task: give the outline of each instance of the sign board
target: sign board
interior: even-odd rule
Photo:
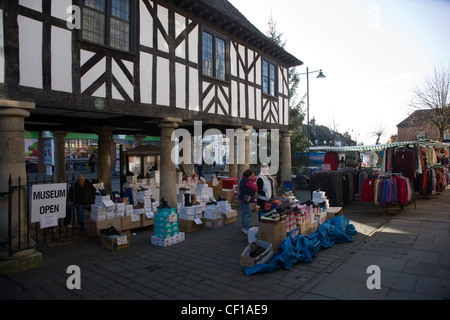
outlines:
[[[41,227],[51,227],[49,221],[57,222],[57,219],[66,217],[67,183],[59,183],[57,184],[41,184],[32,186],[31,199],[31,222],[42,222]]]

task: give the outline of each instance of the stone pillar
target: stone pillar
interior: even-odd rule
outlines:
[[[55,164],[54,175],[53,175],[55,183],[62,182],[67,182],[66,176],[65,147],[65,138],[69,132],[65,131],[55,130],[57,131],[53,131],[54,143]]]
[[[291,156],[291,141],[292,131],[289,131],[282,133],[282,146],[281,155],[282,153],[281,162],[281,184],[283,184],[283,182],[290,182],[292,181],[291,172],[292,165]]]
[[[98,136],[98,155],[96,165],[98,172],[98,179],[100,183],[103,182],[104,187],[108,194],[112,194],[111,171],[111,140],[112,132],[113,128],[109,126],[102,126],[95,129]]]
[[[238,173],[237,158],[236,145],[237,141],[236,137],[231,138],[234,139],[234,155],[233,159],[228,160],[231,162],[231,161],[234,163],[230,163],[229,166],[229,176],[230,178],[234,177],[238,177]],[[231,142],[230,145],[231,147]]]
[[[244,150],[245,154],[245,164],[238,163],[238,160],[236,161],[237,165],[237,169],[238,185],[240,181],[245,170],[246,170],[250,167],[249,162],[250,164],[249,135],[246,131],[250,132],[252,128],[252,126],[246,126],[242,128],[246,134],[245,135],[245,146]],[[239,155],[241,151],[240,149],[237,154],[236,158],[239,159]],[[237,141],[236,145],[239,143]],[[238,137],[237,140],[239,140]],[[239,147],[241,147],[240,144]]]
[[[143,144],[143,140],[146,136],[145,135],[137,134],[135,135],[133,135],[133,136],[135,143],[134,147],[142,146]]]
[[[160,167],[160,197],[165,199],[171,207],[176,207],[177,203],[176,173],[176,168],[175,164],[172,160],[172,151],[175,146],[175,142],[171,138],[174,131],[182,121],[181,119],[175,118],[166,118],[158,125],[161,129],[161,144]]]
[[[35,108],[35,103],[6,100],[0,99],[0,136],[2,139],[2,149],[0,153],[0,192],[8,192],[9,188],[8,183],[10,176],[13,187],[17,185],[20,177],[20,185],[26,185],[27,181],[25,160],[24,135],[24,119],[30,116],[30,110]],[[11,248],[9,248],[8,241],[10,237],[8,231],[8,207],[9,201],[8,196],[0,197],[0,261],[16,259],[22,261],[18,264],[22,267],[34,265],[40,263],[42,258],[38,261],[27,257],[37,255],[35,249],[27,249],[29,241],[34,242],[29,237],[27,233],[28,221],[27,198],[26,187],[15,190],[12,198],[11,239]],[[9,269],[14,269],[9,262],[0,262],[0,274]],[[9,256],[8,248],[19,252]]]

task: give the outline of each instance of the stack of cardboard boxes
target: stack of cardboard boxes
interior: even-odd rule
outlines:
[[[172,245],[180,242],[185,240],[184,233],[179,231],[178,219],[178,215],[175,208],[168,209],[167,207],[162,209],[158,209],[157,213],[154,216],[154,221],[155,225],[154,234],[151,239],[151,243],[155,245],[164,247]]]

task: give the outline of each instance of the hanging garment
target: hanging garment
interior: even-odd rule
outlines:
[[[338,153],[336,152],[326,152],[325,156],[324,157],[324,164],[329,164],[331,168],[331,171],[337,171],[338,165],[339,164]]]
[[[414,152],[410,150],[405,148],[400,148],[395,154],[393,160],[393,166],[392,170],[396,173],[401,173],[405,176],[409,178],[410,180],[414,180],[416,172],[414,163]]]

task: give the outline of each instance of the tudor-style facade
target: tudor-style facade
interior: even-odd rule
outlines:
[[[302,63],[273,44],[255,28],[233,7],[226,1],[222,1],[78,0],[14,0],[0,1],[3,49],[0,53],[0,96],[6,99],[35,102],[37,106],[25,123],[28,130],[55,130],[90,131],[93,125],[113,125],[117,133],[141,131],[145,134],[155,134],[154,124],[166,117],[180,117],[186,124],[194,120],[202,120],[206,125],[236,127],[250,125],[256,128],[276,128],[286,132],[289,123],[288,68]],[[100,25],[95,21],[104,21]]]
[[[192,131],[195,121],[202,121],[203,129],[216,128],[225,134],[225,129],[249,128],[260,129],[279,129],[282,136],[282,173],[290,180],[290,135],[289,128],[288,69],[303,63],[276,45],[258,30],[236,9],[225,0],[0,0],[0,116],[0,136],[3,140],[0,155],[0,194],[8,193],[7,180],[26,182],[24,155],[24,130],[37,131],[52,131],[55,142],[55,181],[66,181],[64,150],[64,140],[68,131],[98,134],[98,179],[103,182],[107,191],[111,191],[111,140],[113,134],[125,134],[161,136],[160,193],[172,204],[176,203],[176,171],[170,155],[174,148],[171,136],[176,128],[182,127]],[[27,247],[27,199],[23,189],[19,187],[17,208],[9,209],[8,197],[0,197],[0,253],[5,245],[11,248]],[[234,167],[234,176],[240,176],[249,162]],[[249,155],[247,141],[244,150]],[[8,230],[19,231],[12,235]]]

